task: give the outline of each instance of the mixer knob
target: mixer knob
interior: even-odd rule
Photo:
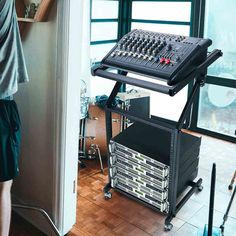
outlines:
[[[165,63],[165,58],[162,57],[160,60],[160,62],[161,64]]]
[[[114,51],[111,55],[111,57],[114,57],[116,55]]]
[[[156,48],[152,53],[153,56],[156,56],[158,54],[158,50]]]
[[[135,52],[137,48],[138,47],[134,46],[132,48],[132,52]]]
[[[172,45],[170,44],[167,45],[167,49],[169,52],[172,48]]]
[[[123,38],[123,42],[125,42],[129,39],[126,37],[125,37]]]
[[[153,47],[152,45],[149,49],[152,51],[155,49],[154,45]]]
[[[118,54],[116,55],[120,56],[122,53],[122,51],[118,51]]]
[[[132,56],[133,54],[134,53],[130,52],[129,51],[128,56]]]
[[[151,61],[154,59],[153,55],[152,57],[151,55],[148,60]]]
[[[175,60],[176,62],[180,60],[180,57],[178,56],[176,56]]]
[[[122,44],[120,42],[117,46],[118,49],[121,49],[122,48]]]
[[[135,50],[139,53],[140,53],[142,49],[140,48],[142,47],[139,47]]]
[[[168,58],[165,59],[165,64],[168,65],[170,64],[170,59]]]
[[[145,49],[147,48],[143,48],[142,51],[143,54],[145,54],[147,50]]]
[[[148,49],[147,52],[148,55],[151,55],[152,50],[150,49]]]
[[[162,42],[164,46],[167,44],[165,40]]]
[[[142,56],[144,55],[140,54],[138,56],[139,59],[143,57]]]

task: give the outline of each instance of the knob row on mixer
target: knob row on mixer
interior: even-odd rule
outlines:
[[[134,38],[149,39],[159,39],[173,41],[180,42],[182,41],[187,37],[179,35],[163,34],[151,32],[140,30],[136,30],[135,32],[128,36],[125,37],[130,37],[134,39]]]
[[[175,60],[172,60],[170,56],[165,56],[155,57],[151,55],[151,56],[146,54],[142,54],[131,52],[116,50],[118,51],[115,51],[109,56],[113,57],[117,56],[124,57],[129,57],[133,58],[146,60],[149,61],[153,61],[161,64],[172,65],[172,66],[177,62],[176,58],[180,59],[178,58],[180,57],[176,57]]]
[[[158,43],[143,45],[145,44],[119,44],[117,48],[120,50],[123,50],[129,52],[134,52],[146,54],[155,56],[165,47],[165,43],[161,42],[159,45]],[[171,45],[168,45],[167,50],[171,50]]]

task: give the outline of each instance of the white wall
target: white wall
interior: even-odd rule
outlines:
[[[30,81],[28,84],[20,85],[19,90],[15,98],[18,105],[22,123],[22,133],[23,139],[22,144],[20,164],[20,175],[16,180],[13,187],[13,201],[38,206],[46,210],[53,219],[53,194],[55,151],[55,128],[56,90],[57,86],[56,73],[56,60],[57,46],[56,48],[57,34],[57,10],[56,1],[51,11],[48,22],[29,24],[26,27],[27,29],[23,45]],[[20,211],[25,217],[29,217],[34,223],[39,224],[44,223],[40,227],[47,229],[45,222],[38,213],[29,216],[28,211]]]
[[[72,227],[76,220],[77,186],[78,149],[80,106],[80,78],[87,77],[89,70],[86,69],[89,62],[89,58],[84,57],[85,47],[89,45],[89,33],[83,37],[83,27],[89,27],[88,23],[89,13],[89,1],[77,0],[57,0],[54,5],[48,22],[44,23],[36,23],[28,26],[28,31],[23,42],[23,46],[30,79],[28,84],[21,85],[18,93],[16,97],[22,121],[23,139],[21,152],[20,167],[21,171],[20,175],[15,182],[13,188],[13,202],[26,204],[39,207],[45,210],[54,222],[62,235],[66,234]],[[48,235],[53,235],[48,223],[39,212],[31,213],[25,210],[18,210],[20,214]]]

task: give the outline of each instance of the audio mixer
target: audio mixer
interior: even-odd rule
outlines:
[[[177,83],[194,70],[199,65],[206,60],[207,54],[207,49],[212,43],[211,39],[204,39],[168,34],[166,34],[136,29],[125,35],[101,62],[102,65],[140,74],[146,75],[166,81],[168,85],[173,85]]]

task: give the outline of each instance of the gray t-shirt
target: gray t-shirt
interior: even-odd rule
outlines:
[[[0,0],[0,99],[2,99],[12,95],[17,92],[18,88],[18,83],[20,83],[28,81],[28,74],[26,68],[20,36],[15,8],[15,0]]]

